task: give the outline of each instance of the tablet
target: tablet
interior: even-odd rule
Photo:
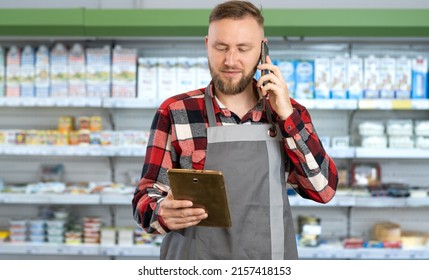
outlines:
[[[197,226],[220,227],[232,227],[229,208],[227,198],[226,188],[222,172],[213,170],[174,169],[167,170],[171,188],[174,198],[178,200],[189,200],[193,202],[193,208],[204,208],[208,214],[208,217],[200,222]]]

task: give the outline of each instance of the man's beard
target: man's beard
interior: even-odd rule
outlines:
[[[230,81],[224,82],[218,73],[216,73],[209,62],[208,64],[209,68],[212,78],[213,83],[215,88],[221,92],[227,95],[235,95],[240,93],[244,91],[248,85],[252,82],[257,69],[257,65],[255,65],[255,66],[251,72],[246,76],[242,78],[237,82],[239,83],[234,84]]]

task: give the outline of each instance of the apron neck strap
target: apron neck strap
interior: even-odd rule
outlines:
[[[204,96],[205,106],[206,108],[209,125],[209,127],[215,127],[216,125],[216,120],[214,110],[213,102],[210,93],[210,85],[206,87]],[[272,111],[268,101],[267,100],[263,100],[263,106],[266,108],[262,108],[265,110],[268,121],[271,124],[273,124],[272,115]]]

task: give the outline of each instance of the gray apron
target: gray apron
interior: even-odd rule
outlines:
[[[232,228],[200,227],[196,226],[176,231],[169,232],[164,238],[161,248],[161,259],[289,259],[298,259],[294,228],[285,183],[285,176],[284,155],[281,138],[277,135],[268,135],[272,124],[216,126],[216,122],[212,100],[207,87],[205,95],[205,104],[209,122],[209,127],[207,131],[207,149],[205,169],[220,170],[224,174],[232,222]],[[267,116],[271,123],[271,111],[268,104]]]

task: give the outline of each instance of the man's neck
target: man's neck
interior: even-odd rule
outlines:
[[[249,85],[246,90],[240,93],[233,95],[228,95],[223,93],[216,90],[215,94],[221,103],[227,108],[241,118],[242,118],[253,108],[254,108],[258,101],[258,95],[254,91],[253,85]]]

